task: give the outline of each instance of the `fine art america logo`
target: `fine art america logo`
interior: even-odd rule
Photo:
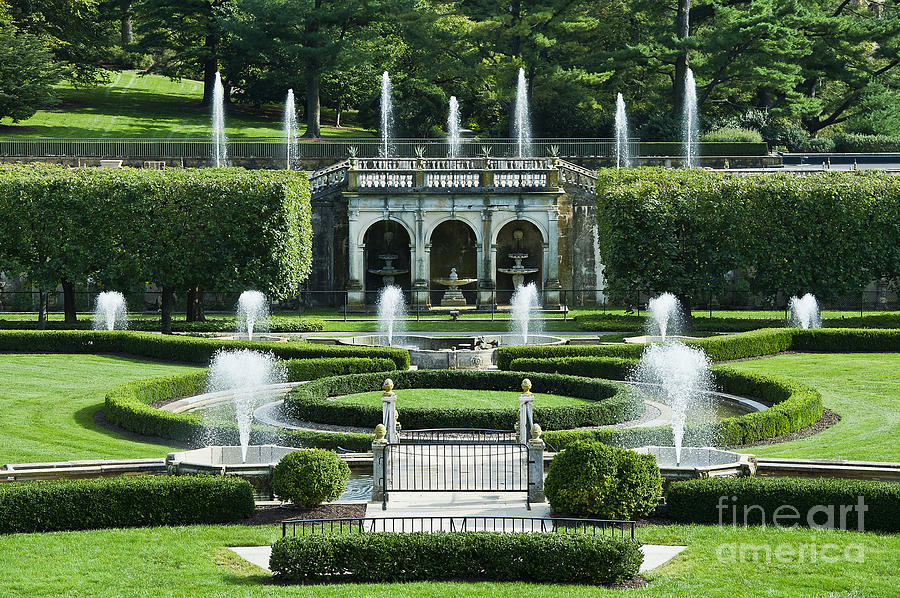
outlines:
[[[728,526],[772,525],[776,527],[788,529],[804,525],[814,529],[865,531],[865,514],[868,510],[863,497],[858,495],[856,504],[846,505],[815,505],[804,512],[793,505],[780,505],[770,513],[761,505],[739,505],[737,496],[720,496],[717,506],[719,526]],[[811,542],[745,543],[722,543],[715,552],[719,562],[736,563],[805,563],[822,562],[826,563],[847,562],[860,563],[864,561],[864,546],[856,543]]]

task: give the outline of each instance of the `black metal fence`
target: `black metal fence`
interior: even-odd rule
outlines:
[[[403,430],[399,433],[402,444],[432,444],[450,442],[457,444],[491,444],[512,443],[516,442],[516,434],[514,430],[474,429],[454,428],[437,428],[433,429]]]
[[[627,520],[580,519],[570,518],[540,518],[499,516],[423,517],[405,516],[405,517],[318,519],[289,519],[281,522],[283,537],[287,537],[290,526],[292,535],[370,533],[424,533],[481,531],[507,533],[582,533],[635,539],[635,521]]]
[[[460,443],[443,441],[420,444],[389,443],[385,450],[386,461],[383,471],[383,482],[385,505],[389,492],[528,492],[530,484],[528,446],[516,442]]]

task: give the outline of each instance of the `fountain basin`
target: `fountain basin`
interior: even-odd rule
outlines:
[[[275,465],[287,454],[302,449],[273,445],[252,445],[247,447],[247,459],[242,463],[241,446],[212,446],[186,451],[169,453],[166,458],[166,466],[170,475],[190,475],[201,474],[235,476],[247,480],[254,488],[254,493],[257,500],[270,500],[274,499],[271,487],[271,478]]]
[[[637,453],[653,455],[656,459],[663,479],[667,481],[673,481],[697,478],[712,477],[737,477],[754,474],[756,470],[756,460],[755,456],[717,449],[712,447],[682,447],[680,464],[676,464],[675,447],[664,447],[651,445],[634,449]]]
[[[497,347],[520,344],[521,336],[517,335],[445,336],[423,336],[405,335],[395,338],[394,345],[409,350],[411,363],[419,369],[486,369],[495,365]],[[338,339],[338,343],[346,345],[383,346],[382,335],[365,335]],[[529,335],[529,344],[555,345],[566,344],[567,340],[562,338],[542,335]]]

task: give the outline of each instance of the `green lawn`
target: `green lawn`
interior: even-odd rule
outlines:
[[[102,407],[106,391],[114,386],[131,380],[194,371],[194,367],[142,361],[123,357],[90,355],[0,354],[0,439],[0,464],[85,459],[164,457],[170,446],[130,441],[93,423],[93,414]]]
[[[435,597],[458,596],[499,598],[527,596],[566,597],[624,596],[623,591],[583,586],[492,583],[351,584],[308,586],[275,586],[268,583],[269,574],[237,558],[226,547],[270,544],[282,534],[276,526],[196,526],[192,527],[119,530],[0,536],[0,565],[3,571],[3,594],[12,596],[179,597],[187,598],[312,596],[319,597]],[[626,592],[628,596],[668,597],[673,596],[733,597],[740,596],[894,596],[900,581],[896,558],[900,551],[900,536],[850,532],[675,525],[639,528],[637,540],[647,543],[688,545],[688,549],[666,565],[646,575],[649,586]],[[745,546],[743,563],[730,561],[731,547]],[[766,549],[773,555],[769,562],[753,561],[755,553],[762,559]],[[814,545],[819,557],[808,557]]]
[[[518,391],[496,391],[449,389],[396,389],[400,408],[455,408],[488,409],[504,408],[517,409],[519,405]],[[541,407],[551,407],[587,404],[593,402],[584,399],[548,394],[535,393],[535,405]],[[335,400],[346,403],[374,406],[381,406],[382,391],[353,394],[341,397]]]
[[[822,393],[825,406],[841,416],[841,421],[831,428],[808,438],[791,442],[750,448],[746,452],[773,457],[820,458],[838,458],[859,460],[900,461],[900,353],[852,354],[806,354],[776,356],[731,364],[730,366],[744,371],[778,375],[793,378],[813,386]]]
[[[205,137],[210,134],[210,110],[199,105],[203,90],[203,82],[185,79],[177,81],[159,75],[142,75],[135,71],[112,71],[109,85],[80,89],[62,83],[58,88],[62,103],[52,108],[40,110],[29,119],[14,124],[8,119],[0,120],[0,138],[16,137],[115,138],[166,138]],[[262,137],[281,137],[281,105],[252,109],[246,106],[234,104],[226,107],[226,135],[231,138]],[[351,126],[339,128],[323,126],[323,135],[337,137],[370,137],[370,131]]]

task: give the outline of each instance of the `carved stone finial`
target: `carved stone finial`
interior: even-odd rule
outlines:
[[[386,433],[386,427],[382,424],[378,424],[375,428],[375,440],[378,441],[384,440]]]
[[[524,393],[529,394],[531,390],[532,386],[531,382],[530,380],[526,378],[527,379],[523,379],[521,386]]]
[[[530,438],[533,440],[539,440],[542,434],[542,429],[539,424],[535,423],[532,427],[530,433]]]
[[[391,396],[394,385],[393,381],[389,378],[384,381],[383,385],[384,395],[387,396]]]

